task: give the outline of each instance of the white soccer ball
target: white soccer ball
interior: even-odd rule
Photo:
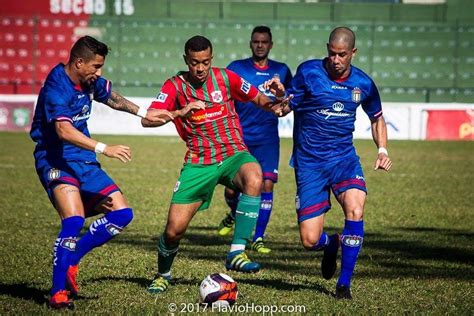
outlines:
[[[211,304],[214,306],[232,306],[235,302],[237,298],[238,294],[237,283],[229,276],[223,273],[215,273],[207,276],[201,283],[199,289],[199,293],[200,299],[202,303]]]

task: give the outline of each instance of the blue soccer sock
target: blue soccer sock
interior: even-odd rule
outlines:
[[[358,255],[362,246],[364,234],[364,225],[363,221],[357,221],[345,220],[345,226],[341,238],[341,250],[342,254],[341,265],[341,272],[337,283],[337,287],[342,285],[350,288],[351,280],[356,263]]]
[[[72,257],[71,265],[77,265],[83,256],[93,249],[102,245],[113,238],[113,237],[121,232],[133,219],[133,213],[131,207],[119,210],[110,212],[95,221],[90,225],[89,230],[77,243],[76,251]]]
[[[51,295],[53,295],[60,290],[65,290],[66,274],[70,264],[71,254],[75,252],[77,236],[78,237],[85,221],[83,217],[79,216],[72,216],[62,220],[62,226],[54,245],[53,258],[53,271]]]
[[[261,192],[261,203],[258,217],[254,236],[253,241],[255,242],[256,239],[264,236],[265,231],[269,222],[270,216],[272,211],[273,203],[273,192]]]

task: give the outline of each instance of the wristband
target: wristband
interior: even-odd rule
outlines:
[[[95,147],[95,152],[99,154],[101,154],[105,151],[106,145],[106,144],[99,142],[98,141]]]
[[[384,147],[379,147],[378,150],[378,154],[381,154],[382,153],[386,155],[387,156],[388,156],[388,152],[386,148]]]
[[[138,116],[144,118],[146,118],[147,110],[147,109],[140,107],[136,114]]]

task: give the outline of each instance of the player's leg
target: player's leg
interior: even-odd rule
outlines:
[[[341,251],[342,255],[341,262],[341,271],[336,288],[336,298],[348,299],[352,298],[350,289],[352,277],[359,253],[361,249],[364,237],[364,229],[363,214],[366,196],[366,189],[365,182],[358,157],[352,159],[348,159],[342,164],[337,167],[338,179],[332,187],[334,193],[343,209],[345,216],[345,222],[343,231],[341,235]]]
[[[76,178],[73,171],[66,165],[52,167],[47,160],[37,160],[36,165],[37,173],[42,184],[50,200],[59,214],[61,221],[61,228],[54,243],[53,260],[52,286],[51,291],[50,306],[53,308],[73,308],[74,304],[70,299],[66,290],[66,276],[71,255],[75,251],[76,241],[84,223],[84,210],[79,189],[79,182]]]
[[[77,239],[84,224],[84,211],[79,189],[73,185],[61,183],[56,185],[52,190],[52,194],[55,206],[61,218],[61,229],[55,242],[53,256],[53,282],[51,292],[50,306],[53,308],[71,308],[74,306],[72,302],[68,297],[66,279],[68,269],[70,265],[71,258],[75,251],[77,243]]]
[[[269,179],[264,179],[263,184],[263,189],[261,195],[261,203],[252,244],[252,249],[261,253],[268,253],[272,250],[265,246],[264,242],[265,232],[268,225],[273,207],[273,190],[274,182]]]
[[[324,251],[323,258],[321,264],[321,271],[324,278],[329,280],[334,274],[337,267],[336,260],[339,247],[339,239],[337,234],[329,235],[323,230],[324,222],[324,215],[330,208],[329,191],[327,187],[327,181],[324,170],[319,169],[311,170],[303,170],[295,169],[295,175],[297,187],[296,207],[301,241],[305,249],[311,251]]]
[[[190,222],[197,211],[202,204],[202,201],[198,201],[190,204],[174,204],[172,203],[169,210],[167,222],[164,233],[160,236],[158,244],[158,273],[148,288],[149,293],[158,294],[167,290],[171,276],[171,268],[175,257],[179,248],[179,243],[183,236]]]
[[[235,229],[230,251],[227,256],[226,261],[226,269],[244,272],[257,272],[260,268],[259,264],[249,260],[244,251],[247,244],[251,239],[258,215],[258,211],[260,207],[262,179],[261,169],[254,157],[245,152],[237,154],[232,157],[225,160],[220,168],[222,173],[222,180],[224,185],[238,188],[242,192],[237,206],[235,224]]]
[[[67,285],[72,294],[76,294],[80,290],[77,283],[78,265],[83,257],[92,250],[106,243],[120,233],[133,220],[133,212],[117,185],[113,181],[99,166],[94,164],[84,166],[80,169],[83,173],[81,177],[82,184],[81,188],[86,217],[101,213],[105,214],[91,223],[87,232],[78,240],[76,250],[71,256],[70,267],[67,274]]]
[[[218,228],[218,234],[221,236],[225,236],[229,234],[233,229],[235,222],[235,213],[237,208],[238,200],[240,192],[231,189],[226,187],[224,191],[224,196],[226,204],[229,206],[230,211],[226,215],[221,221]]]

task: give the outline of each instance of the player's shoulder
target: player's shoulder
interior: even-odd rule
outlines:
[[[235,60],[229,63],[229,66],[228,64],[227,69],[234,69],[239,67],[246,66],[251,60],[251,58],[244,58],[246,59],[241,59]]]
[[[48,75],[44,83],[42,88],[42,92],[47,94],[49,96],[54,98],[58,97],[62,99],[66,99],[72,96],[73,92],[73,86],[71,81],[65,72],[63,64],[59,64],[53,68]]]
[[[351,76],[353,76],[353,78],[361,83],[369,86],[375,83],[374,82],[373,80],[366,72],[359,68],[353,65],[351,65]]]
[[[269,59],[269,63],[270,67],[281,68],[289,68],[287,64],[283,62],[278,61],[271,59]]]

